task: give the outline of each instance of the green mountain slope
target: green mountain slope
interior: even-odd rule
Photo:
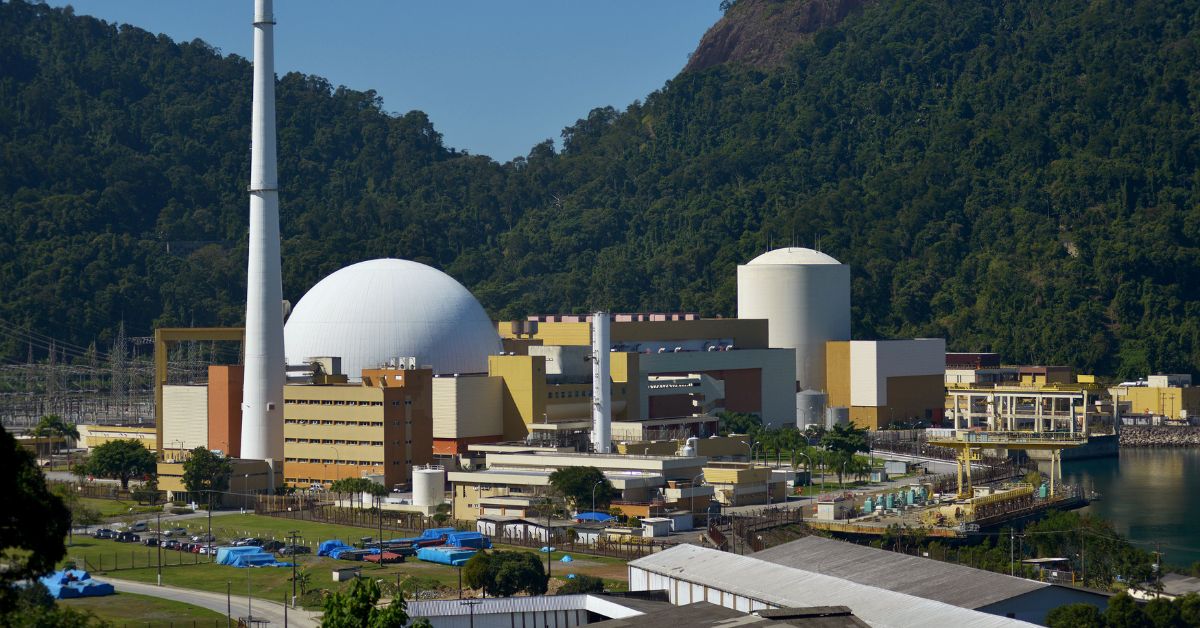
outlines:
[[[707,314],[735,315],[735,267],[772,244],[813,244],[853,265],[855,336],[945,335],[953,349],[1002,351],[1012,361],[1058,362],[1125,376],[1155,370],[1200,371],[1198,85],[1200,0],[1173,3],[880,0],[801,40],[780,66],[761,71],[735,61],[684,73],[627,110],[597,109],[564,132],[560,152],[547,142],[504,165],[447,149],[424,114],[386,115],[374,95],[333,88],[319,78],[288,74],[279,80],[279,111],[286,296],[295,300],[320,276],[353,261],[385,255],[413,258],[443,268],[474,290],[494,316],[589,309],[695,309]],[[12,2],[0,6],[0,211],[0,317],[84,344],[124,319],[136,331],[158,324],[221,324],[241,319],[250,68],[241,58],[222,58],[200,42],[184,44],[47,8]],[[741,0],[724,19],[771,14]],[[23,356],[25,349],[9,341],[6,353]]]

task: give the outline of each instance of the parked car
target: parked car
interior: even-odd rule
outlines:
[[[311,554],[312,551],[310,547],[302,545],[290,546],[292,545],[288,545],[278,550],[278,553],[282,555],[292,555]]]
[[[185,543],[180,543],[177,549],[182,552],[186,552],[190,553],[195,545],[195,544],[188,542],[183,542]]]
[[[159,543],[158,539],[154,537],[150,537],[142,540],[142,544],[148,547],[156,547]]]
[[[163,542],[162,547],[169,550],[178,550],[180,547],[180,542],[176,540],[167,540]]]
[[[101,528],[93,532],[93,537],[99,539],[111,539],[115,537],[116,533],[113,529]]]
[[[191,541],[199,543],[204,543],[211,542],[216,540],[214,536],[207,534],[203,534],[199,535],[191,536]]]
[[[164,532],[164,535],[170,537],[187,536],[188,530],[182,527],[175,527],[171,528]]]
[[[262,544],[262,548],[264,552],[271,552],[278,551],[287,545],[285,542],[277,540],[270,540],[266,541]]]
[[[197,543],[192,545],[190,552],[196,554],[200,553],[205,546],[202,544]]]
[[[246,537],[234,540],[230,545],[239,547],[242,546],[246,546],[261,545],[262,541],[259,539],[251,537]]]
[[[135,543],[140,541],[141,539],[139,535],[131,532],[121,532],[116,536],[114,540],[118,542],[129,543]]]
[[[149,527],[148,523],[144,521],[140,521],[133,524],[126,531],[136,533],[149,531]]]

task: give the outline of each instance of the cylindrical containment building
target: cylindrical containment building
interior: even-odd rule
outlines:
[[[445,502],[445,474],[443,466],[430,465],[413,468],[413,502],[414,506],[435,507]]]
[[[830,340],[850,340],[850,268],[828,255],[811,249],[791,247],[769,251],[738,267],[738,317],[742,319],[767,319],[769,323],[769,345],[773,348],[791,348],[796,350],[796,375],[800,390],[826,390],[825,343]]]

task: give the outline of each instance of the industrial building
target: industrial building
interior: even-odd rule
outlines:
[[[1102,594],[997,573],[836,540],[810,536],[752,554],[751,558],[782,566],[805,570],[865,585],[994,615],[1013,617],[1028,622],[1044,624],[1047,612],[1059,606],[1076,603],[1089,603],[1104,611],[1108,598]]]
[[[1163,375],[1151,375],[1144,379],[1133,382],[1124,382],[1110,389],[1110,393],[1118,405],[1119,414],[1131,423],[1157,424],[1162,422],[1193,423],[1200,415],[1200,387],[1192,386],[1192,378],[1190,374],[1177,374]]]
[[[846,606],[858,618],[871,626],[900,628],[939,625],[979,628],[1029,626],[1027,622],[869,585],[803,568],[781,565],[750,556],[744,556],[693,545],[684,544],[628,562],[630,592],[666,590],[673,604],[680,607],[701,601],[744,612],[772,609],[819,606]]]
[[[829,406],[849,408],[849,421],[861,427],[874,430],[884,428],[895,422],[924,421],[926,425],[941,422],[945,404],[945,342],[942,338],[880,341],[830,341],[826,348]]]
[[[452,471],[447,474],[453,490],[453,514],[456,519],[473,520],[481,516],[534,517],[548,492],[550,474],[561,467],[590,466],[600,470],[620,494],[614,505],[623,509],[628,508],[630,516],[653,516],[677,509],[681,505],[689,508],[695,499],[703,508],[712,500],[713,488],[691,484],[702,473],[706,460],[696,456],[649,456],[574,452],[568,448],[532,448],[515,445],[474,445],[472,449],[486,454],[486,469],[470,472]],[[668,496],[676,501],[667,502]]]

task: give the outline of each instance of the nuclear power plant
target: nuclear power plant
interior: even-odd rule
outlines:
[[[531,448],[554,457],[524,459],[515,466],[540,472],[580,463],[630,471],[620,458],[628,455],[679,457],[692,461],[676,469],[671,463],[626,487],[632,496],[669,476],[693,472],[702,459],[749,457],[748,442],[718,438],[721,412],[751,414],[772,428],[855,423],[875,430],[899,419],[940,419],[944,403],[940,384],[945,343],[941,340],[851,341],[850,267],[824,252],[797,247],[769,250],[737,267],[737,318],[706,318],[687,312],[648,313],[532,314],[520,320],[494,322],[466,287],[440,270],[406,259],[368,259],[333,272],[308,289],[289,314],[282,297],[274,89],[273,32],[275,23],[271,0],[256,0],[254,18],[254,66],[246,325],[241,335],[245,364],[212,365],[205,386],[159,385],[161,403],[157,445],[169,460],[199,446],[218,450],[254,465],[257,487],[321,487],[346,477],[370,477],[390,487],[411,487],[418,474],[426,486],[433,468],[477,470],[506,465],[498,456]],[[758,480],[729,492],[732,501],[770,501],[776,489]],[[511,507],[466,501],[460,514],[506,512]],[[195,338],[188,330],[167,330],[163,337]],[[223,340],[239,337],[232,329],[216,334]],[[488,491],[472,476],[480,499]]]

